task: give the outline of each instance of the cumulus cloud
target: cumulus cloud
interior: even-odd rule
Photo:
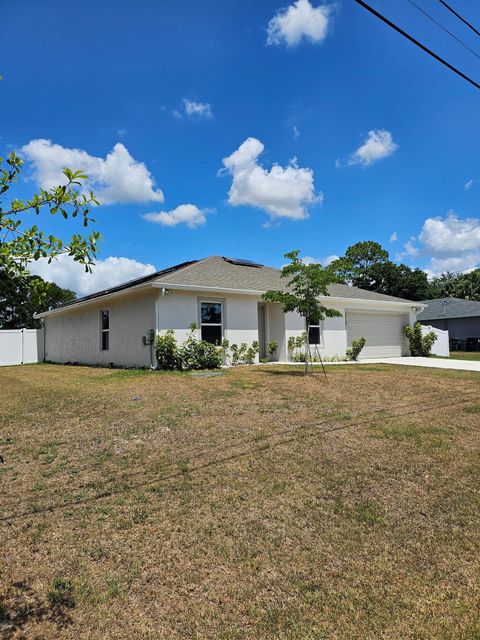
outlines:
[[[332,6],[326,5],[321,5],[314,7],[309,0],[296,0],[293,4],[280,10],[276,14],[270,21],[267,28],[267,45],[277,45],[286,44],[287,48],[297,46],[304,39],[314,43],[320,43],[326,38],[331,22],[333,10]]]
[[[423,258],[428,260],[426,272],[434,276],[446,271],[465,271],[472,268],[480,263],[480,218],[459,218],[455,211],[451,211],[445,216],[427,218],[424,222],[416,244],[414,238],[410,239],[404,246],[405,252],[400,254],[399,258],[407,256],[414,258]]]
[[[292,160],[289,165],[285,167],[275,164],[269,170],[260,165],[257,161],[264,149],[264,145],[256,138],[250,137],[241,144],[239,148],[223,160],[224,169],[219,173],[229,173],[234,177],[228,196],[228,201],[232,206],[243,205],[248,205],[265,210],[273,218],[288,218],[296,220],[308,218],[308,206],[322,201],[324,195],[315,193],[313,170],[306,168],[299,168],[296,159]]]
[[[398,236],[397,232],[392,233],[392,234],[389,239],[391,243],[398,241]]]
[[[464,189],[466,190],[470,190],[472,187],[475,181],[473,179],[469,179],[464,185]]]
[[[393,140],[392,134],[388,131],[380,129],[370,130],[362,145],[351,154],[346,161],[338,160],[335,162],[337,167],[356,165],[368,166],[391,155],[397,150],[398,146]]]
[[[64,288],[68,288],[76,292],[79,297],[140,277],[153,273],[155,269],[154,265],[123,257],[115,257],[111,256],[103,260],[97,260],[92,273],[86,273],[83,266],[66,255],[62,254],[48,264],[48,259],[43,258],[29,264],[29,271],[33,274],[41,276],[45,280],[53,282]]]
[[[175,226],[179,224],[185,224],[189,227],[192,228],[205,224],[206,220],[206,214],[212,211],[209,209],[201,209],[194,205],[190,204],[183,204],[170,211],[164,211],[147,213],[143,215],[143,219],[166,226]]]
[[[75,170],[83,170],[89,177],[87,188],[93,190],[99,201],[103,204],[130,203],[135,202],[164,202],[164,196],[161,190],[155,187],[154,179],[144,163],[135,160],[122,143],[117,143],[105,158],[93,156],[83,150],[74,148],[67,148],[46,139],[34,139],[20,149],[21,155],[31,162],[33,169],[33,178],[40,187],[47,189],[66,183],[62,172],[65,167]]]

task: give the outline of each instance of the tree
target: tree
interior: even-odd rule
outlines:
[[[307,336],[306,345],[305,374],[308,374],[309,348],[309,326],[318,324],[326,317],[338,317],[342,315],[337,310],[328,308],[320,302],[320,297],[329,296],[328,286],[334,282],[338,282],[338,278],[329,267],[325,268],[318,264],[305,264],[299,256],[299,250],[295,250],[283,255],[291,262],[281,269],[281,277],[288,279],[285,290],[269,290],[262,296],[263,300],[282,304],[284,313],[291,312],[297,312],[305,319]]]
[[[427,298],[430,290],[427,274],[419,268],[413,269],[403,264],[397,265],[389,259],[389,253],[378,243],[370,241],[356,243],[346,249],[345,256],[333,262],[330,266],[343,281],[364,289],[392,296],[410,299],[415,301]]]
[[[55,308],[76,298],[75,292],[60,287],[54,283],[47,282],[38,276],[12,276],[4,270],[0,270],[0,329],[13,329],[26,327],[31,328],[36,328],[40,326],[39,321],[34,319],[34,313]]]
[[[439,276],[432,279],[430,283],[430,289],[428,298],[456,297],[480,301],[480,269],[476,269],[466,274],[456,274],[448,272],[444,273]]]
[[[75,233],[66,244],[55,235],[47,235],[34,224],[30,224],[25,221],[25,214],[33,214],[37,216],[44,210],[48,210],[51,215],[59,214],[66,218],[81,218],[84,228],[94,221],[89,215],[90,207],[98,203],[93,193],[86,194],[76,190],[87,177],[82,171],[75,171],[65,168],[63,172],[66,178],[66,184],[47,190],[42,189],[30,199],[25,201],[14,199],[5,208],[3,202],[10,188],[17,182],[24,162],[13,151],[7,159],[6,166],[0,157],[0,269],[11,276],[26,276],[25,268],[30,261],[46,257],[50,261],[59,254],[66,254],[85,266],[86,271],[90,271],[96,255],[97,245],[100,236],[99,232],[92,232],[86,237]]]

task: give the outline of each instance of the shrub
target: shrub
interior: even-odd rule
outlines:
[[[215,369],[220,367],[222,363],[222,351],[214,345],[206,341],[193,338],[189,338],[184,345],[179,348],[179,361],[183,370]]]
[[[272,340],[268,342],[267,348],[268,354],[271,359],[273,358],[278,349],[278,344],[276,341]]]
[[[179,368],[179,357],[177,344],[173,330],[169,329],[162,335],[157,336],[155,346],[155,353],[158,365],[159,368],[163,370],[174,370]]]
[[[231,363],[233,367],[239,364],[251,364],[254,362],[256,355],[259,351],[259,344],[257,341],[253,341],[250,348],[247,343],[241,343],[239,347],[237,344],[233,344],[230,346],[231,356]]]
[[[305,354],[305,348],[306,344],[307,336],[306,332],[302,332],[299,336],[292,336],[288,339],[288,343],[289,359],[294,362],[305,362],[306,355]]]
[[[159,368],[163,370],[185,370],[212,369],[219,368],[222,363],[222,355],[221,350],[211,343],[202,340],[198,340],[195,334],[197,330],[196,322],[190,325],[190,333],[187,339],[182,345],[178,346],[175,337],[173,330],[167,330],[164,335],[157,337],[155,351]]]
[[[423,335],[422,330],[422,326],[420,322],[416,322],[413,327],[409,325],[405,326],[405,333],[409,341],[411,355],[415,357],[429,357],[431,354],[431,350],[434,343],[437,339],[437,336],[433,331]]]
[[[359,355],[366,343],[366,339],[363,337],[361,337],[357,340],[353,340],[351,348],[347,349],[346,354],[348,360],[357,361]]]

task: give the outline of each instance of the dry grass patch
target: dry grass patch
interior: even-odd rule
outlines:
[[[330,367],[328,386],[319,373],[305,379],[298,369],[285,367],[241,367],[219,377],[201,378],[188,375],[38,365],[0,369],[0,450],[6,461],[0,468],[0,488],[3,517],[0,530],[0,632],[7,638],[161,638],[270,639],[425,638],[480,639],[479,524],[479,375],[468,372],[367,365]]]

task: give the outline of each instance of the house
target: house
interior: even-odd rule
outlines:
[[[450,297],[421,301],[425,308],[418,314],[417,319],[424,325],[429,325],[442,330],[448,330],[452,350],[480,350],[480,302],[476,301]]]
[[[45,360],[59,363],[74,362],[86,364],[149,367],[154,365],[153,338],[168,329],[173,329],[180,343],[187,337],[192,321],[198,324],[199,337],[218,344],[224,338],[235,344],[259,342],[261,357],[266,355],[268,341],[274,340],[279,344],[275,359],[282,361],[288,360],[288,341],[291,336],[300,336],[305,329],[304,319],[295,313],[283,313],[280,304],[262,302],[262,294],[268,290],[285,288],[286,282],[280,275],[280,270],[244,260],[214,256],[199,260],[186,262],[135,280],[80,298],[73,302],[38,315],[43,320],[45,341]],[[339,284],[331,285],[325,304],[340,311],[343,317],[329,318],[311,329],[310,340],[318,344],[319,353],[324,357],[344,356],[347,348],[354,339],[364,336],[367,342],[362,354],[364,358],[399,356],[409,353],[404,334],[404,325],[415,322],[417,311],[423,307],[414,302]]]

